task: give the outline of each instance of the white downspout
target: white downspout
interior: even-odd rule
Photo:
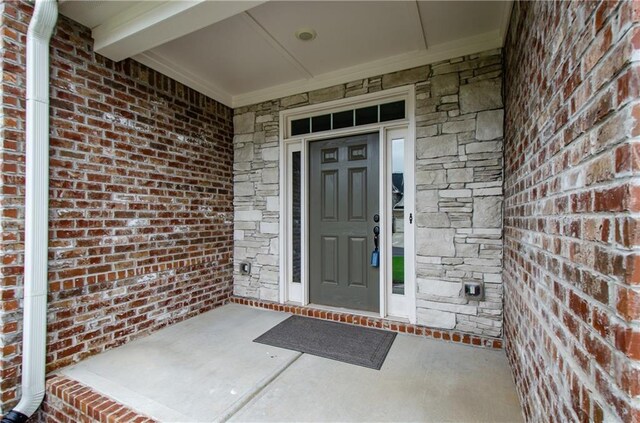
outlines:
[[[2,423],[26,421],[39,408],[45,393],[46,335],[48,274],[48,219],[49,183],[49,45],[58,14],[57,0],[36,0],[34,11],[28,28],[26,54],[27,58],[26,73],[26,177],[24,295],[22,361],[22,394],[19,404],[3,418]]]

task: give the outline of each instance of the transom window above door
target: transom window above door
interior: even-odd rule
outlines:
[[[406,118],[406,106],[403,100],[379,104],[371,105],[363,107],[295,119],[290,121],[289,133],[293,136],[309,134],[366,125],[392,121]]]

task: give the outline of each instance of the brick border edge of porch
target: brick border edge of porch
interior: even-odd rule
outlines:
[[[74,422],[97,423],[117,423],[121,422],[134,423],[157,423],[155,420],[134,410],[129,407],[114,400],[75,380],[62,375],[52,375],[47,378],[45,399],[42,408],[28,421],[32,423],[69,423]]]
[[[231,296],[228,301],[236,304],[282,312],[325,320],[331,320],[366,327],[371,327],[420,336],[478,347],[494,349],[503,349],[503,339],[498,339],[454,331],[430,328],[425,326],[406,323],[385,319],[358,315],[345,312],[330,311],[304,306],[296,306],[236,296]]]

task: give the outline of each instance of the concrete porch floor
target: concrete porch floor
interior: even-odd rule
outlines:
[[[398,335],[381,370],[377,371],[296,352],[253,343],[253,339],[289,316],[288,314],[229,304],[81,362],[60,372],[130,407],[163,422],[260,421],[331,421],[522,422],[521,410],[504,352],[447,343],[409,335]]]

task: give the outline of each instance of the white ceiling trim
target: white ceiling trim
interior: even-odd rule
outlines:
[[[428,49],[428,45],[426,36],[426,32],[424,26],[418,3],[417,0],[408,4],[411,9],[412,13],[416,18],[416,23],[421,34],[423,43],[425,49]]]
[[[498,48],[502,46],[502,40],[500,34],[501,30],[497,30],[476,36],[438,45],[427,50],[420,50],[390,57],[327,73],[305,80],[300,80],[243,94],[233,96],[231,106],[235,108],[245,106],[300,93],[328,87],[356,80],[394,72],[457,57],[481,52],[487,50]]]
[[[92,33],[95,51],[115,61],[119,61],[143,52],[247,10],[265,2],[266,1],[248,1],[222,2],[202,0],[189,1],[141,2],[119,13],[93,29]]]
[[[226,105],[231,107],[233,103],[233,97],[224,90],[216,86],[209,81],[197,76],[173,62],[156,53],[150,52],[146,52],[134,56],[133,59],[193,89],[218,101]]]

